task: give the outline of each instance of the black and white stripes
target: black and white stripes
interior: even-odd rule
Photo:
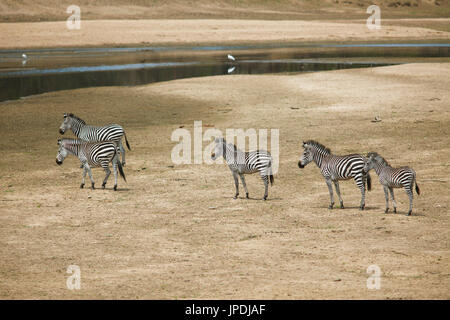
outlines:
[[[414,183],[417,194],[420,194],[420,190],[416,181],[416,173],[412,168],[406,167],[393,168],[389,164],[382,156],[375,152],[369,152],[363,170],[364,172],[368,172],[372,169],[374,169],[379,177],[379,180],[383,187],[385,195],[386,207],[385,212],[387,213],[389,209],[389,198],[388,191],[390,192],[393,204],[394,212],[396,214],[396,205],[393,188],[404,188],[409,198],[410,205],[409,208],[408,215],[411,215],[413,206],[413,191]]]
[[[300,168],[304,168],[309,162],[314,161],[321,171],[322,175],[326,180],[330,195],[330,203],[329,208],[332,209],[334,205],[334,198],[332,184],[333,182],[339,199],[341,208],[343,208],[343,201],[340,194],[339,180],[345,180],[353,178],[361,191],[361,197],[360,210],[364,210],[365,204],[365,190],[366,180],[368,190],[371,190],[371,179],[369,174],[363,173],[364,162],[365,158],[358,154],[353,154],[341,156],[331,154],[330,150],[321,144],[313,140],[303,142],[304,151],[298,164]]]
[[[91,186],[94,190],[94,181],[92,176],[91,167],[101,167],[107,172],[101,188],[105,188],[108,179],[111,172],[109,168],[109,163],[112,162],[115,179],[114,190],[117,190],[117,169],[118,169],[123,179],[126,180],[122,167],[117,155],[117,146],[115,141],[89,142],[77,139],[58,139],[58,145],[59,147],[56,159],[56,164],[61,165],[66,157],[70,154],[77,156],[81,162],[84,170],[80,187],[83,188],[85,184],[85,179],[86,173],[88,173],[91,181]]]
[[[272,172],[272,158],[269,152],[264,150],[259,150],[248,152],[244,152],[238,149],[234,144],[228,143],[222,138],[215,138],[215,150],[211,156],[212,160],[216,160],[218,157],[223,156],[233,175],[235,183],[236,191],[234,198],[236,199],[239,194],[239,179],[240,177],[246,193],[246,197],[249,198],[249,195],[246,184],[244,174],[250,174],[259,172],[265,186],[265,192],[262,200],[266,200],[268,196],[268,189],[269,179],[272,186],[274,180]]]
[[[81,140],[94,142],[95,141],[116,141],[122,155],[122,165],[125,166],[125,150],[122,144],[122,136],[125,137],[126,144],[128,149],[131,150],[124,130],[120,125],[114,124],[98,127],[87,125],[85,121],[71,113],[65,113],[64,118],[59,130],[61,134],[64,134],[67,129],[71,129],[76,136]]]

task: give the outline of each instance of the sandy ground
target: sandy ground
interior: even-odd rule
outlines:
[[[361,42],[382,41],[423,41],[427,42],[435,40],[447,41],[450,37],[450,32],[422,27],[412,26],[383,25],[380,30],[369,30],[364,20],[342,23],[335,22],[291,20],[284,21],[249,20],[102,20],[89,21],[81,20],[81,30],[68,30],[65,21],[49,22],[0,23],[0,48],[7,49],[50,47],[100,46],[145,45],[172,44],[181,45],[215,44],[219,45],[245,43],[278,42],[336,42],[343,41],[347,42],[357,41]],[[436,19],[442,23],[450,24],[450,19]]]
[[[450,115],[448,89],[450,85],[450,64],[411,64],[382,68],[346,70],[293,75],[238,75],[188,79],[136,87],[105,87],[56,92],[1,103],[0,131],[2,156],[0,160],[0,298],[62,299],[95,298],[153,298],[174,299],[229,298],[300,299],[304,298],[403,299],[450,299],[449,193]],[[280,168],[266,202],[260,201],[264,186],[256,175],[247,178],[251,199],[233,200],[234,187],[229,169],[224,165],[172,165],[170,155],[175,143],[170,140],[171,133],[181,126],[192,131],[194,120],[202,120],[205,128],[274,128],[280,130]],[[328,189],[317,168],[312,164],[301,171],[297,166],[302,140],[315,139],[330,147],[337,154],[377,151],[396,166],[407,165],[415,168],[422,195],[415,198],[414,216],[406,217],[407,197],[401,189],[396,192],[399,214],[384,214],[384,193],[373,171],[373,191],[367,195],[367,211],[357,210],[360,194],[352,181],[340,183],[346,209],[328,210]],[[56,143],[63,112],[72,112],[94,124],[118,122],[125,127],[132,149],[127,154],[127,183],[119,181],[119,191],[105,190],[78,189],[82,173],[76,158],[67,159],[62,167],[55,165]],[[71,263],[81,267],[81,290],[71,291],[66,288],[67,268]],[[381,290],[368,290],[366,268],[374,263],[382,270]],[[99,186],[104,173],[96,168],[93,175]],[[383,122],[370,122],[378,114]]]

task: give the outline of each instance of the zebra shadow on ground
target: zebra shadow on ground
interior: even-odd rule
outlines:
[[[128,188],[116,188],[118,189],[114,192],[127,192],[131,190]],[[98,189],[101,190],[110,191],[114,191],[113,187],[107,187],[104,189]]]
[[[358,206],[345,206],[344,204],[344,208],[341,208],[338,204],[337,206],[335,205],[332,210],[329,209],[327,204],[326,206],[322,205],[323,206],[311,206],[311,208],[320,209],[326,209],[332,211],[346,210],[355,209],[359,210],[360,207]],[[362,211],[364,211],[383,210],[384,213],[384,210],[385,209],[378,206],[366,206],[364,210]]]
[[[247,198],[244,196],[240,196],[236,199],[235,199],[231,196],[224,196],[221,198],[225,199],[229,199],[238,201],[239,200],[247,200],[260,201],[264,201],[262,198],[263,197],[251,197]],[[283,200],[283,198],[276,197],[272,198],[268,197],[265,201],[268,202],[266,201],[279,200]]]

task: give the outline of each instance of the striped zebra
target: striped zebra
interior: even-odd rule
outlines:
[[[369,152],[363,169],[364,172],[368,172],[372,169],[374,169],[379,177],[379,180],[383,187],[385,195],[386,205],[385,213],[389,212],[389,198],[388,191],[390,192],[393,204],[394,212],[396,214],[396,205],[393,188],[404,188],[409,198],[410,204],[408,214],[411,216],[413,204],[413,186],[415,183],[415,189],[418,195],[420,195],[420,190],[416,180],[416,173],[412,168],[406,167],[393,168],[389,164],[382,156],[375,152]]]
[[[131,150],[124,129],[120,125],[114,124],[98,127],[87,125],[85,121],[71,113],[64,113],[63,121],[59,129],[60,134],[64,134],[66,130],[71,129],[76,136],[80,139],[93,142],[96,141],[116,141],[122,155],[122,166],[125,166],[125,150],[122,144],[122,135],[125,139],[126,143],[128,149]]]
[[[339,198],[341,208],[344,208],[343,201],[341,197],[339,186],[339,180],[347,180],[353,178],[361,191],[361,195],[360,210],[364,210],[365,206],[365,186],[367,181],[367,189],[371,191],[371,178],[369,174],[363,173],[363,170],[365,157],[358,154],[353,154],[341,156],[331,154],[330,149],[313,140],[303,142],[304,151],[298,163],[299,168],[303,168],[312,161],[314,161],[321,171],[322,175],[326,180],[330,195],[330,202],[329,209],[333,209],[334,203],[334,199],[332,183],[335,185],[336,192]]]
[[[234,178],[236,191],[234,199],[237,199],[239,192],[239,176],[241,180],[246,193],[246,198],[249,198],[249,193],[246,184],[244,174],[250,174],[259,172],[265,186],[265,192],[262,200],[266,200],[268,196],[268,187],[269,179],[272,186],[274,181],[272,171],[272,158],[270,152],[263,150],[258,150],[250,152],[244,152],[240,150],[232,143],[227,143],[225,139],[221,138],[215,138],[215,149],[211,156],[212,160],[215,160],[222,155],[231,170]]]
[[[91,188],[95,190],[94,181],[92,176],[91,167],[102,167],[106,173],[102,186],[103,190],[112,171],[109,168],[109,163],[112,162],[115,178],[114,191],[117,191],[117,167],[122,178],[126,181],[122,166],[118,158],[116,141],[88,142],[77,139],[58,139],[58,145],[59,147],[56,159],[56,164],[61,165],[66,157],[70,154],[77,156],[81,162],[84,169],[80,188],[83,188],[85,184],[85,177],[87,172],[89,173],[89,177],[91,181]]]

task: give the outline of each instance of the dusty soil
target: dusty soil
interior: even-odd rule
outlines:
[[[449,187],[450,165],[450,103],[448,94],[450,65],[429,63],[291,75],[225,76],[189,79],[136,87],[105,87],[56,92],[0,103],[0,149],[2,153],[0,160],[0,297],[41,299],[116,298],[156,298],[171,299],[230,298],[297,299],[307,298],[400,299],[450,299]],[[225,165],[173,165],[170,155],[175,143],[170,140],[172,131],[182,126],[192,132],[194,120],[202,120],[205,128],[274,128],[280,130],[280,168],[266,203],[260,200],[264,187],[256,175],[246,178],[252,199],[232,199],[234,188],[231,174]],[[406,194],[401,190],[396,191],[399,214],[384,214],[384,193],[373,172],[373,190],[367,196],[367,211],[358,211],[360,194],[353,181],[341,182],[341,189],[346,209],[328,210],[328,189],[317,168],[312,164],[301,171],[297,166],[302,140],[315,139],[330,147],[337,154],[377,151],[396,166],[407,165],[415,168],[422,195],[415,198],[414,216],[405,216],[408,203]],[[79,189],[81,170],[76,159],[69,157],[61,168],[55,164],[57,132],[64,112],[72,112],[94,124],[117,122],[125,127],[132,149],[127,153],[126,182],[119,181],[119,192],[111,191],[111,179],[106,190]],[[81,290],[71,291],[66,288],[67,268],[71,263],[81,267]],[[366,268],[374,263],[382,270],[381,290],[368,290]],[[96,168],[93,175],[99,186],[104,173]],[[378,114],[382,122],[370,122]]]
[[[79,0],[75,3],[81,8],[82,17],[87,20],[110,19],[253,19],[278,20],[305,19],[309,20],[326,19],[358,19],[370,5],[375,4],[381,8],[382,17],[399,19],[407,17],[420,18],[448,18],[450,11],[450,4],[448,0],[325,0],[316,1],[304,0],[283,0],[271,1],[249,0],[192,0],[188,1],[182,0],[99,0],[95,1],[85,0]],[[57,0],[0,0],[0,21],[62,21],[67,19],[66,8],[73,3]]]
[[[65,21],[29,23],[0,23],[0,48],[7,49],[50,47],[145,45],[181,45],[216,44],[221,45],[228,44],[274,42],[280,43],[293,42],[336,42],[343,41],[348,42],[357,41],[361,42],[380,41],[423,41],[427,42],[435,40],[446,41],[450,38],[450,32],[414,26],[385,25],[379,30],[368,30],[365,21],[336,22],[291,20],[279,21],[251,20],[185,20],[101,20],[89,21],[81,20],[81,30],[68,30]],[[450,25],[450,19],[444,20]]]

